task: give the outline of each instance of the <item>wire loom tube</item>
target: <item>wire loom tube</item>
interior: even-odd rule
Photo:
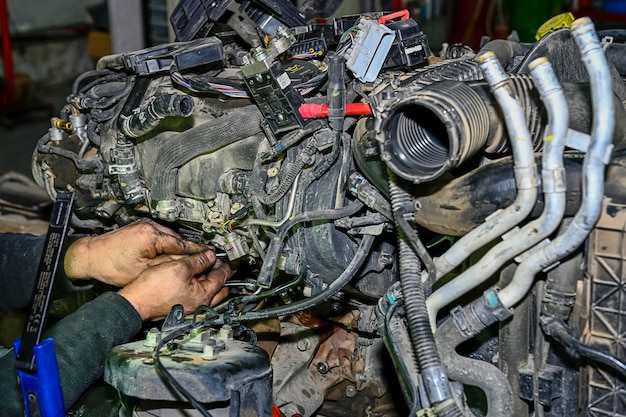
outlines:
[[[400,282],[405,304],[405,309],[408,322],[410,336],[416,356],[417,361],[424,380],[424,384],[429,401],[433,404],[438,416],[462,416],[461,412],[453,399],[448,380],[442,366],[430,325],[423,285],[420,278],[420,263],[417,256],[408,243],[408,239],[400,226],[398,224],[398,246],[400,269]],[[389,186],[394,214],[401,213],[403,207],[411,203],[411,196],[397,184],[394,174],[390,172],[390,179]]]
[[[262,115],[256,106],[245,106],[226,115],[197,126],[171,138],[159,149],[155,164],[157,173],[152,194],[153,202],[174,199],[176,186],[177,168],[191,159],[199,155],[212,152],[225,146],[261,132],[260,124]]]

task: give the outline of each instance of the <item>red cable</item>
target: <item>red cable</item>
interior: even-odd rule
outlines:
[[[328,106],[325,104],[303,104],[299,109],[301,116],[306,119],[319,118],[323,118],[328,116]],[[347,103],[345,109],[345,116],[371,115],[372,111],[370,105],[365,103]]]

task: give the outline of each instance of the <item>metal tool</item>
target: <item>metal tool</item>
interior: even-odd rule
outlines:
[[[22,337],[14,342],[14,348],[16,356],[16,362],[26,416],[31,417],[59,417],[65,415],[57,365],[52,338],[41,340],[56,271],[60,260],[61,250],[67,232],[75,193],[60,191],[53,206],[50,222],[39,266],[37,278],[35,283],[32,302]]]

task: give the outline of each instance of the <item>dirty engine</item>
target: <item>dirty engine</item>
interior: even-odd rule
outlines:
[[[626,416],[626,181],[625,44],[598,31],[587,17],[550,31],[533,44],[509,40],[487,40],[478,51],[457,43],[433,54],[426,34],[406,11],[369,13],[330,18],[336,2],[309,1],[299,9],[286,1],[181,1],[170,18],[177,42],[99,59],[96,68],[77,77],[65,106],[38,143],[33,158],[33,174],[52,199],[66,188],[76,192],[72,228],[78,233],[103,233],[142,218],[151,218],[177,230],[185,238],[214,245],[220,258],[237,264],[238,272],[227,284],[231,295],[223,304],[199,309],[191,318],[175,307],[164,323],[144,333],[144,339],[112,349],[105,366],[105,380],[118,391],[127,416],[327,416]]]

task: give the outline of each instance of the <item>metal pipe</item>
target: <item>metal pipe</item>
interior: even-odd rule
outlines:
[[[519,265],[511,284],[498,293],[502,302],[507,307],[514,306],[523,298],[532,286],[536,274],[577,249],[585,240],[599,217],[604,193],[604,170],[607,151],[611,145],[615,119],[610,72],[606,58],[596,34],[594,26],[589,18],[581,18],[573,22],[571,32],[580,50],[584,64],[590,77],[592,87],[593,113],[592,140],[583,164],[583,194],[581,206],[568,229],[548,245],[534,252]]]
[[[496,98],[501,107],[508,110],[503,114],[509,134],[514,160],[514,166],[516,185],[518,192],[516,199],[510,206],[491,215],[486,222],[463,237],[443,255],[435,260],[437,271],[437,280],[455,268],[472,253],[514,227],[528,216],[534,206],[537,195],[538,179],[531,138],[521,106],[514,96],[510,87],[510,80],[491,51],[479,56],[479,64],[482,68]],[[421,279],[426,280],[427,276],[423,274]],[[431,315],[431,321],[436,320]]]
[[[542,179],[545,207],[540,217],[529,223],[494,247],[478,262],[435,292],[428,301],[431,324],[434,324],[439,310],[489,279],[507,262],[537,244],[555,231],[562,219],[565,209],[566,195],[565,171],[563,165],[563,155],[568,126],[568,118],[567,103],[551,65],[546,58],[538,58],[529,65],[534,79],[549,114],[550,126],[546,136],[542,161]]]

